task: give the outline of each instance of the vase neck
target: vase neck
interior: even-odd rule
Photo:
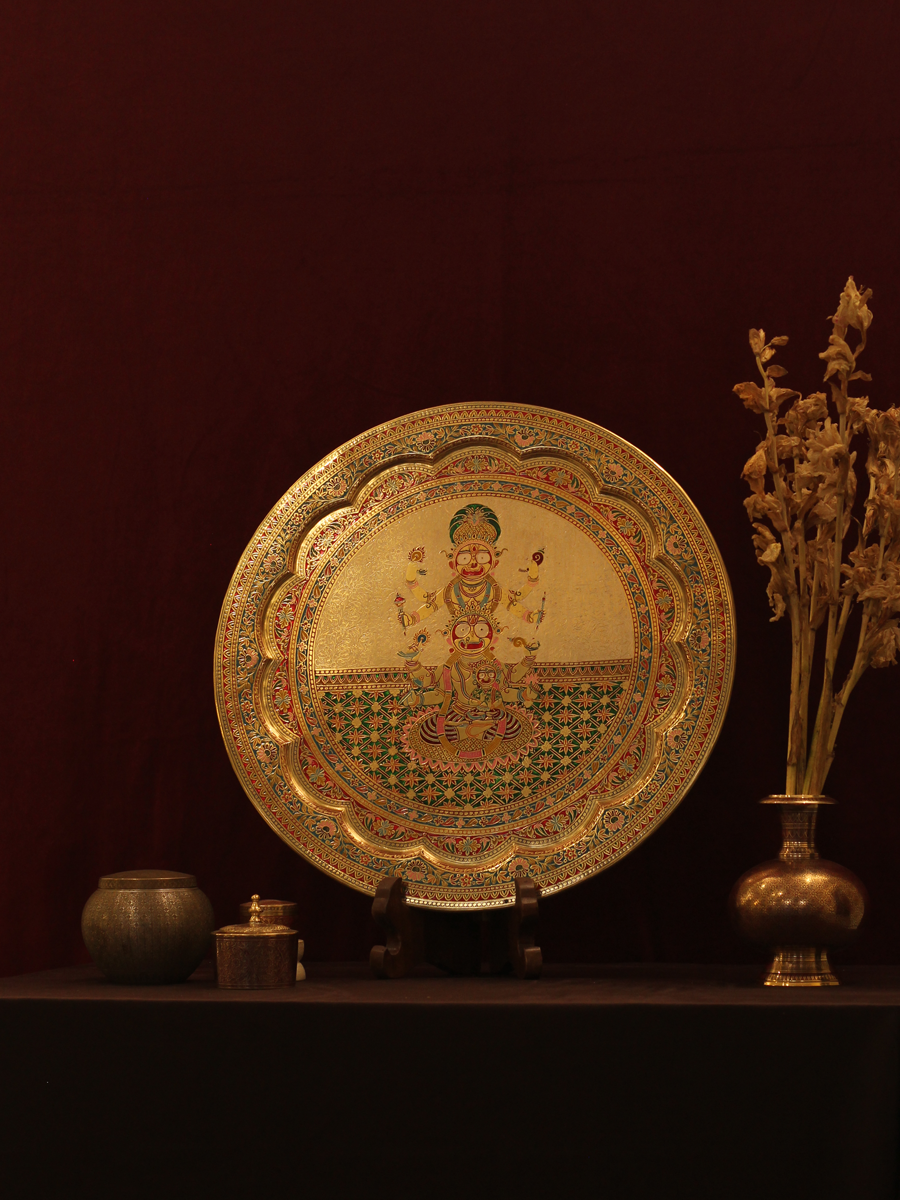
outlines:
[[[798,808],[785,803],[780,809],[783,842],[779,857],[783,861],[798,861],[819,859],[819,855],[815,846],[815,833],[817,813],[817,805],[806,805]]]

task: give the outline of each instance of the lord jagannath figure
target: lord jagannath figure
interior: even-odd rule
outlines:
[[[411,630],[444,608],[448,619],[442,633],[451,654],[441,665],[428,666],[418,657],[432,636],[423,629],[415,635],[411,650],[402,651],[413,686],[403,701],[410,707],[432,709],[423,718],[410,721],[404,735],[410,753],[422,763],[454,767],[494,764],[520,754],[536,738],[536,724],[520,705],[537,697],[532,668],[539,643],[517,635],[507,641],[527,652],[518,662],[503,662],[496,658],[496,648],[512,617],[539,627],[545,608],[530,609],[522,602],[538,585],[543,551],[533,552],[521,588],[503,588],[493,575],[503,551],[497,548],[501,528],[494,512],[486,506],[473,504],[461,509],[452,518],[449,529],[453,550],[447,554],[452,578],[441,591],[427,591],[419,581],[425,556],[424,546],[410,550],[405,582],[420,606],[408,614],[405,596],[396,596],[400,623]]]

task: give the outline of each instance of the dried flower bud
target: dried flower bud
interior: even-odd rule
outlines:
[[[761,414],[768,410],[764,391],[756,384],[752,382],[746,382],[734,386],[733,390],[742,400],[745,407],[757,413]]]
[[[787,401],[799,398],[800,394],[792,389],[774,387],[769,389],[770,410],[777,412],[781,405]]]
[[[837,505],[834,497],[829,497],[821,500],[813,507],[813,511],[819,520],[828,524],[836,521],[837,509]]]
[[[867,289],[861,293],[855,284],[854,277],[850,275],[841,294],[837,310],[831,319],[834,324],[836,333],[844,336],[850,326],[864,335],[871,324],[873,316],[866,303],[872,295],[872,289]]]
[[[896,621],[892,621],[885,627],[880,629],[873,643],[870,664],[873,668],[880,668],[896,664],[898,652],[900,648],[900,630],[898,630]]]
[[[855,359],[852,351],[846,341],[837,334],[832,334],[829,338],[829,348],[817,356],[828,363],[824,378],[826,381],[836,373],[847,376],[852,372],[855,366]]]
[[[867,420],[868,406],[868,397],[850,397],[846,409],[848,433],[852,436],[861,431]]]
[[[785,568],[781,553],[781,546],[768,527],[760,523],[754,523],[754,528],[757,532],[752,538],[759,563],[770,568],[770,577],[766,592],[774,615],[770,620],[775,621],[782,617],[786,609],[784,596],[794,587]]]
[[[874,451],[877,458],[897,460],[900,456],[900,408],[893,407],[887,410],[868,409],[865,418],[870,440],[870,462]]]
[[[758,446],[754,454],[746,463],[742,472],[742,476],[755,494],[762,495],[764,491],[765,479],[767,469],[766,452],[766,442],[762,441]]]
[[[799,399],[784,413],[783,422],[788,434],[796,436],[802,436],[810,426],[815,425],[826,417],[828,412],[825,393],[817,392],[803,399]]]
[[[841,590],[844,596],[854,594],[858,596],[872,587],[877,575],[878,568],[879,550],[877,545],[867,546],[858,546],[847,555],[852,565],[842,565],[842,572],[846,578]]]
[[[785,460],[795,458],[801,446],[801,440],[798,436],[778,435],[775,440],[777,456],[779,460]]]

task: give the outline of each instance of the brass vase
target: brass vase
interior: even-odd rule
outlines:
[[[865,912],[868,898],[862,882],[848,869],[820,857],[815,847],[815,828],[819,808],[836,803],[827,796],[774,795],[760,801],[764,805],[778,806],[782,828],[782,847],[777,859],[764,862],[741,877],[733,888],[730,899],[732,915],[739,931],[751,940],[769,947],[775,953],[763,981],[766,986],[836,986],[839,982],[829,965],[828,950],[848,944],[857,934]]]
[[[199,965],[208,947],[215,922],[212,907],[193,875],[169,870],[139,869],[101,876],[97,889],[88,900],[82,913],[82,932],[85,943],[95,963],[111,982],[125,984],[164,984],[184,981]]]

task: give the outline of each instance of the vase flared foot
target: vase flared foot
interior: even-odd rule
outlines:
[[[839,986],[839,981],[832,971],[828,958],[827,950],[813,947],[788,946],[777,948],[763,981],[765,986],[794,987],[818,987]]]

